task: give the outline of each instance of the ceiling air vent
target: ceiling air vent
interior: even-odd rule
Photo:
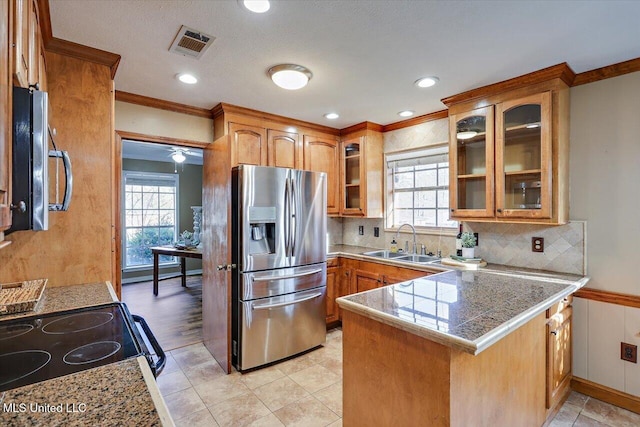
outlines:
[[[200,58],[213,42],[216,38],[185,26],[182,26],[179,31],[170,48],[168,51],[196,58]]]

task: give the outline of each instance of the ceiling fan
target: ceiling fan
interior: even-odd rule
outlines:
[[[171,147],[170,149],[171,153],[168,156],[176,163],[182,163],[187,160],[187,156],[202,157],[202,154],[198,152],[189,150],[183,147]]]

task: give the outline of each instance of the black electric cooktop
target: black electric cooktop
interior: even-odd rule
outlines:
[[[143,354],[149,358],[149,353],[135,326],[126,306],[120,302],[104,305],[20,318],[0,322],[0,392],[22,386],[139,356]]]

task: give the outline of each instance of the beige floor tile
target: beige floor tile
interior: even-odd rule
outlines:
[[[178,370],[167,374],[163,372],[157,378],[157,383],[162,395],[165,396],[191,387],[191,384],[185,375],[181,370]]]
[[[190,389],[183,390],[164,396],[163,397],[167,405],[167,407],[171,416],[174,420],[178,420],[197,412],[206,409],[205,405],[193,388],[188,388]]]
[[[211,414],[208,409],[204,409],[186,416],[178,420],[174,420],[177,427],[217,427],[219,426]]]
[[[617,427],[635,427],[640,426],[640,415],[590,397],[586,402],[581,414],[592,419]]]
[[[247,427],[284,427],[284,425],[272,412],[270,414],[255,421],[247,425]]]
[[[226,374],[215,360],[196,365],[184,367],[183,372],[193,386],[208,382],[209,382],[215,379],[226,375]]]
[[[251,393],[251,391],[245,386],[241,380],[240,374],[237,373],[219,377],[211,381],[204,383],[195,385],[194,388],[205,404],[210,407],[226,400],[246,394]]]
[[[272,366],[270,367],[264,368],[244,374],[242,374],[242,381],[248,388],[252,390],[265,384],[267,384],[285,376],[283,372],[279,370],[277,366]]]
[[[309,356],[308,354],[304,354],[280,363],[275,366],[286,375],[289,375],[304,369],[312,366],[316,364]]]
[[[208,407],[214,418],[221,427],[229,427],[244,426],[268,415],[271,413],[258,397],[252,393],[248,393],[224,401],[215,405]]]
[[[300,427],[324,427],[340,419],[337,415],[312,396],[310,396],[299,401],[286,406],[274,412],[281,422],[287,426]]]
[[[328,425],[327,427],[342,427],[343,423],[342,424],[342,419],[340,419]]]
[[[583,408],[586,402],[589,398],[589,397],[581,393],[575,391],[571,391],[566,401],[566,403],[568,403],[578,407],[581,409]]]
[[[327,331],[327,335],[326,336],[327,340],[331,340],[335,338],[342,338],[342,329],[340,328],[336,328],[329,331]]]
[[[327,357],[317,363],[317,364],[326,368],[331,371],[335,374],[342,378],[343,372],[343,363],[342,358],[338,359],[333,357]]]
[[[254,392],[259,399],[272,411],[277,410],[289,404],[309,396],[308,392],[294,381],[288,377],[283,377],[266,385],[261,386],[254,390]]]
[[[575,427],[612,427],[617,426],[614,424],[606,424],[588,417],[580,414],[573,425]]]
[[[341,377],[324,367],[319,365],[315,365],[290,375],[288,376],[310,393],[314,393],[340,381]]]
[[[203,343],[196,344],[181,348],[171,351],[171,355],[182,369],[192,366],[201,364],[210,361],[214,361],[213,357],[206,348]]]
[[[168,374],[176,371],[180,370],[180,368],[177,363],[173,357],[170,353],[166,353],[166,362],[164,367],[160,375]]]
[[[565,402],[548,427],[572,427],[577,418],[580,412],[581,408],[572,404]]]
[[[340,417],[342,417],[342,389],[342,381],[334,384],[313,394],[317,399]]]
[[[316,363],[320,363],[328,359],[333,359],[342,360],[342,348],[340,347],[329,346],[325,346],[313,351],[308,354],[310,359]]]

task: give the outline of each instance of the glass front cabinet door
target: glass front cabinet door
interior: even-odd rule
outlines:
[[[452,219],[485,218],[495,216],[494,209],[494,115],[493,106],[483,107],[470,112],[457,114],[450,117],[450,171],[451,175],[450,184],[450,210]]]
[[[363,188],[365,183],[363,181],[363,137],[359,137],[344,141],[342,144],[342,159],[343,181],[343,205],[341,211],[342,215],[347,215],[363,216],[364,201],[363,196]]]
[[[552,188],[551,115],[551,92],[545,92],[511,101],[506,101],[496,105],[496,142],[495,146],[496,218],[511,218],[538,219],[551,218]]]

